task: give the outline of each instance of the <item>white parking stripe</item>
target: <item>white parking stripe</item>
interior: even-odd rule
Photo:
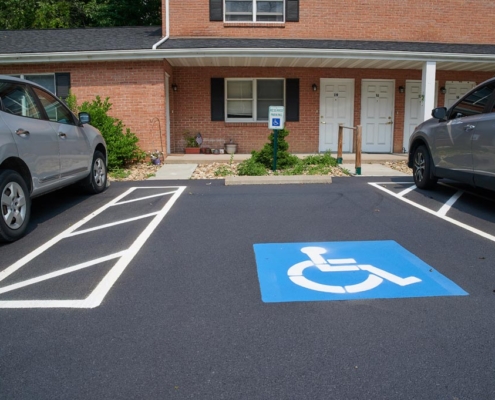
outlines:
[[[379,185],[394,184],[395,186],[399,182],[383,182],[379,183],[369,182],[369,184],[387,193],[396,198],[437,217],[453,224],[478,235],[487,239],[491,241],[495,242],[495,236],[489,234],[478,229],[458,221],[445,215],[440,215],[435,211],[416,203],[406,198],[399,196],[395,193]],[[403,183],[408,183],[407,181]]]
[[[0,282],[14,273],[58,242],[65,238],[120,224],[154,216],[152,220],[128,249],[123,251],[56,271],[21,282],[15,283],[0,289],[1,294],[67,274],[107,261],[118,258],[119,259],[86,299],[74,300],[10,300],[0,301],[0,308],[93,308],[99,306],[110,289],[162,220],[186,188],[185,186],[177,187],[158,187],[135,187],[128,190],[52,239],[27,255],[0,273]],[[75,231],[86,223],[136,190],[147,189],[163,189],[178,188],[172,192],[166,194],[174,194],[160,211],[133,218],[79,231]]]
[[[125,192],[94,212],[72,226],[30,253],[16,262],[6,269],[0,272],[0,282],[35,258],[67,236],[92,219],[135,190],[135,188],[131,188]]]
[[[102,229],[103,229],[117,225],[123,224],[151,217],[156,215],[160,212],[155,212],[132,218],[102,225],[87,229],[74,232],[68,235],[67,236],[67,237],[71,237]]]
[[[107,274],[92,293],[85,301],[85,305],[89,308],[93,308],[99,306],[110,289],[146,241],[156,228],[161,221],[170,210],[173,205],[185,189],[185,187],[181,187],[177,191],[167,203],[166,205],[151,222],[126,252],[115,265]]]
[[[59,270],[34,278],[14,284],[4,287],[0,288],[0,294],[5,293],[40,282],[67,274],[86,268],[120,257],[126,252],[124,251],[117,253],[94,260],[86,262]]]
[[[457,200],[461,197],[464,192],[465,191],[460,190],[452,196],[440,209],[437,213],[438,216],[445,216],[450,209]]]
[[[175,193],[177,191],[171,191],[173,192],[162,193],[148,196],[130,200],[119,202],[114,204],[113,206],[117,206],[130,203],[136,202],[152,198],[163,196]]]
[[[398,193],[398,196],[402,197],[403,196],[404,196],[412,191],[416,189],[416,185],[412,185],[412,186]]]

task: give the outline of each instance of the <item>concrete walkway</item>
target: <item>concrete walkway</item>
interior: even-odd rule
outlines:
[[[165,159],[163,167],[149,180],[186,180],[190,179],[198,164],[205,164],[217,162],[229,162],[231,157],[229,154],[199,154],[195,155],[187,154],[174,154],[169,156]],[[409,176],[409,175],[392,169],[384,165],[385,162],[402,161],[407,161],[407,154],[401,153],[396,154],[362,154],[361,176]],[[355,154],[344,154],[342,167],[348,170],[351,174],[355,174]],[[249,154],[234,154],[233,162],[240,162],[252,156]],[[302,158],[308,155],[306,154],[297,155]]]

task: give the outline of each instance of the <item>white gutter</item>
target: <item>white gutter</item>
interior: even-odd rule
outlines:
[[[243,58],[247,57],[258,58],[291,58],[342,59],[357,59],[403,61],[414,61],[423,62],[427,61],[446,62],[454,62],[495,63],[495,55],[480,54],[416,52],[392,51],[382,51],[376,50],[372,51],[341,49],[279,49],[239,48],[193,48],[189,49],[163,49],[99,51],[39,53],[24,53],[0,54],[0,64],[39,63],[70,62],[97,61],[140,60],[157,60],[181,58]],[[167,36],[154,46],[169,38]]]
[[[159,41],[152,46],[152,50],[156,50],[158,46],[159,46],[163,43],[169,38],[170,33],[169,24],[170,26],[169,9],[169,0],[166,0],[165,3],[165,9],[166,31],[166,35]]]

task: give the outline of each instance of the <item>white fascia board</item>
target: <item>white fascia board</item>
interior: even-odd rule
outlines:
[[[0,54],[0,64],[36,63],[76,62],[101,61],[136,60],[164,60],[164,55],[151,50],[144,50],[109,51],[93,52],[65,52],[43,53],[26,53]]]
[[[0,54],[0,64],[35,63],[76,62],[99,61],[138,60],[154,60],[180,58],[242,57],[265,58],[309,58],[390,60],[452,62],[464,62],[491,63],[495,62],[495,55],[454,53],[437,53],[417,52],[365,50],[331,49],[290,49],[228,48],[196,48],[192,49],[157,49],[113,51],[69,52]]]

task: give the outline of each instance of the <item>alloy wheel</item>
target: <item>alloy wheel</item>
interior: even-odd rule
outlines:
[[[4,221],[9,228],[13,230],[19,229],[25,221],[27,207],[26,204],[26,200],[24,192],[21,186],[15,182],[11,182],[5,185],[1,195],[1,210]]]

